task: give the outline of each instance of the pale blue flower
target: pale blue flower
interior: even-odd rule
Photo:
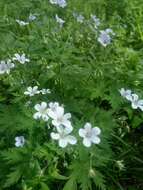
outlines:
[[[17,136],[19,137],[15,137],[15,142],[16,140],[15,145],[17,147],[23,147],[25,143],[25,139],[24,136]]]
[[[101,30],[100,33],[99,37],[98,38],[98,42],[105,47],[110,44],[112,39],[110,35],[111,33],[111,35],[115,35],[112,30],[112,29],[109,28],[105,30]]]
[[[50,3],[53,4],[57,5],[62,8],[66,7],[67,5],[66,1],[64,0],[50,0]]]
[[[100,138],[97,136],[100,135],[101,131],[99,127],[94,127],[93,129],[91,123],[87,123],[85,124],[83,129],[79,129],[79,136],[83,138],[83,142],[84,146],[89,147],[93,144],[91,143],[95,144],[99,144],[100,142]]]
[[[63,148],[65,148],[68,144],[75,145],[77,143],[77,139],[73,136],[69,134],[73,131],[72,130],[71,128],[67,128],[63,126],[59,126],[57,127],[56,128],[57,132],[56,133],[54,132],[51,133],[51,138],[54,140],[58,140],[59,142],[59,146]]]

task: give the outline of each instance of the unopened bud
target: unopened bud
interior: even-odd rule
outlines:
[[[89,175],[91,178],[95,177],[95,173],[94,169],[91,168],[89,171]]]

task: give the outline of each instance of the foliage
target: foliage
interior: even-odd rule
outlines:
[[[67,6],[63,8],[51,3],[47,0],[0,0],[0,61],[10,59],[12,59],[15,53],[24,54],[31,60],[25,64],[21,64],[17,61],[14,62],[15,67],[11,69],[9,74],[0,74],[0,185],[0,189],[11,190],[52,190],[56,189],[61,190],[133,190],[143,189],[142,158],[143,148],[142,126],[143,114],[140,109],[133,109],[130,103],[126,99],[121,96],[119,91],[121,88],[130,89],[142,99],[143,95],[143,51],[142,47],[143,39],[143,28],[142,24],[143,16],[143,4],[142,0],[121,0],[118,2],[115,0],[78,0],[67,0]],[[34,120],[33,115],[35,113],[34,106],[42,102],[59,102],[60,105],[63,104],[66,111],[72,113],[72,125],[74,129],[74,134],[79,142],[75,145],[69,145],[65,148],[59,147],[57,142],[52,140],[50,136],[52,129],[51,120],[47,122],[40,120]],[[78,135],[79,129],[83,127],[86,122],[90,122],[93,126],[98,126],[101,130],[100,136],[101,140],[100,144],[91,146],[89,149],[83,145],[82,140]],[[104,30],[110,27],[116,35],[112,35],[111,43],[105,47],[98,41],[101,30]],[[50,89],[51,94],[42,94],[40,93],[30,97],[23,94],[29,86],[37,86],[41,89]],[[18,19],[27,22],[30,14],[34,14],[37,18],[25,26],[21,26],[15,21]],[[26,141],[23,147],[15,147],[15,137],[23,135]],[[100,20],[101,24],[95,29],[90,15],[96,15]],[[84,16],[84,22],[78,22],[72,13],[77,13]],[[61,18],[66,21],[61,28],[55,18],[56,13]]]

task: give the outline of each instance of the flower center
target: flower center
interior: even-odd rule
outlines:
[[[88,138],[90,138],[92,134],[91,131],[87,131],[85,136]]]

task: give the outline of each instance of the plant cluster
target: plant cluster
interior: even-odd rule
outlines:
[[[143,15],[143,2],[139,0],[123,0],[119,2],[115,0],[46,0],[0,0],[0,7],[0,96],[0,189],[5,190],[125,190],[143,190],[143,176],[142,172],[143,134],[143,95],[143,51],[142,47],[143,37],[143,29],[142,25]]]

